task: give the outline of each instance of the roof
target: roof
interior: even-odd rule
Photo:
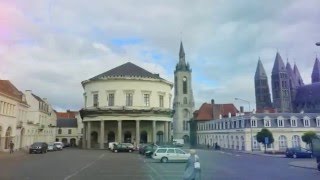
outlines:
[[[288,82],[292,84],[291,85],[292,87],[296,87],[297,86],[296,82],[297,84],[296,77],[291,66],[289,62],[287,62],[286,67],[286,71],[287,69],[288,76],[291,81]]]
[[[22,99],[23,93],[16,88],[9,80],[0,80],[0,92],[6,95],[16,99],[20,101],[18,102],[22,102]]]
[[[272,74],[276,74],[280,72],[286,72],[286,69],[283,61],[279,53],[280,52],[277,52],[274,64],[272,71]]]
[[[75,118],[76,112],[70,111],[66,111],[68,112],[57,112],[56,115],[57,113],[57,118],[60,119],[62,119]]]
[[[179,57],[185,57],[185,54],[182,42],[181,40],[180,46]]]
[[[46,103],[45,102],[45,101],[38,96],[32,93],[31,93],[34,98],[35,98],[40,102]]]
[[[303,81],[297,66],[296,65],[295,63],[293,71],[296,77],[297,85],[302,86],[304,85]]]
[[[255,75],[255,79],[266,78],[267,78],[267,76],[265,70],[261,61],[260,58],[259,58],[257,67]]]
[[[312,74],[312,80],[313,82],[317,82],[320,78],[319,79],[320,75],[320,63],[318,58],[316,58],[313,69]]]
[[[219,116],[222,115],[222,117],[228,117],[228,114],[231,113],[231,116],[237,116],[235,115],[239,112],[234,105],[235,104],[213,104],[203,103],[199,110],[195,111],[195,119],[198,120],[206,120],[219,119]]]
[[[300,87],[297,90],[295,101],[295,103],[311,103],[320,102],[320,82],[316,82],[318,83],[314,83]]]
[[[78,126],[77,121],[77,119],[75,118],[66,118],[68,119],[62,118],[60,119],[59,117],[57,120],[57,127],[60,128],[60,127],[63,128],[63,127],[76,128]]]
[[[124,64],[114,68],[110,70],[96,76],[90,79],[91,80],[95,80],[106,77],[139,77],[148,78],[163,79],[161,78],[160,78],[159,74],[154,74],[134,64],[130,62],[128,62]]]

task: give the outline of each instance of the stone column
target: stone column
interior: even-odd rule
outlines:
[[[156,143],[156,121],[152,121],[153,132],[152,130],[153,134],[153,143]]]
[[[136,123],[136,139],[135,137],[136,141],[136,146],[138,147],[140,143],[140,120],[137,120]]]
[[[84,122],[83,123],[83,128],[82,143],[82,148],[85,148],[86,146],[86,142],[87,136],[86,129],[87,131],[86,124],[88,123]]]
[[[89,120],[87,123],[87,148],[90,149],[91,147],[91,123]]]
[[[168,141],[168,123],[170,123],[165,121],[164,124],[164,142],[167,143]]]
[[[104,137],[105,137],[104,132],[105,130],[104,125],[104,121],[102,121],[104,120],[100,121],[100,149],[104,149],[104,140],[105,142]]]
[[[122,142],[121,138],[122,140],[122,120],[118,120],[118,142],[121,143]]]
[[[168,122],[168,142],[171,142],[171,131],[172,127],[171,129],[172,123],[170,122]]]

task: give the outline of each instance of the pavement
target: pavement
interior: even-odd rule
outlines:
[[[0,150],[0,160],[3,159],[14,159],[20,157],[26,156],[28,153],[26,151],[20,150],[15,150],[17,151],[13,151],[15,152],[11,154],[8,152],[1,152]]]
[[[315,159],[312,159],[308,160],[303,160],[290,162],[289,165],[295,167],[310,169],[316,169],[317,171],[317,164]]]

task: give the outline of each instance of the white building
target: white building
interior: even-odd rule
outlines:
[[[185,60],[185,54],[182,41],[180,45],[179,57],[179,61],[176,66],[174,73],[175,78],[174,83],[175,86],[173,107],[174,111],[173,124],[173,137],[176,139],[184,139],[185,143],[189,143],[189,124],[188,122],[192,116],[194,109],[194,101],[192,87],[192,71],[189,65]]]
[[[105,148],[106,142],[130,142],[137,145],[141,142],[167,142],[170,136],[169,131],[172,121],[171,96],[172,83],[160,77],[159,74],[154,74],[129,62],[124,64],[92,78],[81,82],[84,89],[84,107],[80,112],[84,126],[84,134],[83,143],[88,148]]]
[[[302,135],[307,131],[313,131],[320,135],[320,113],[314,113],[302,114],[300,113],[264,113],[260,114],[254,114],[242,116],[229,117],[207,121],[197,121],[197,143],[203,145],[208,145],[212,146],[216,143],[223,148],[248,151],[259,151],[264,149],[264,146],[256,141],[256,134],[263,128],[267,128],[272,132],[274,139],[274,143],[268,146],[267,150],[278,151],[284,151],[288,147],[303,147],[308,148],[306,144],[302,140]]]

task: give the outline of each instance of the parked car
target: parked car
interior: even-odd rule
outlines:
[[[48,151],[57,151],[58,150],[57,146],[53,143],[49,144],[48,145]]]
[[[130,147],[125,143],[121,143],[117,144],[114,144],[113,152],[133,152],[134,150],[134,148]]]
[[[299,158],[312,158],[312,152],[309,150],[299,147],[297,148],[287,148],[286,151],[286,157]]]
[[[155,144],[150,144],[152,145],[149,145],[145,147],[144,148],[144,155],[146,155],[146,157],[152,157],[152,154],[157,150],[155,149],[159,148],[159,146]]]
[[[124,144],[131,148],[135,150],[135,148],[133,144],[131,143],[121,143]]]
[[[48,144],[43,142],[37,142],[33,143],[30,147],[29,152],[30,154],[35,153],[46,153],[48,149]]]
[[[62,150],[63,148],[63,143],[61,142],[54,142],[54,144],[57,148],[58,150]]]
[[[144,154],[145,150],[145,147],[149,145],[150,144],[140,144],[138,148],[139,150],[139,154]]]
[[[185,152],[179,148],[159,148],[153,153],[152,158],[156,160],[160,160],[160,162],[165,163],[169,162],[170,161],[180,161],[184,162],[187,161],[190,156],[190,154]]]
[[[183,147],[184,145],[184,139],[173,139],[173,145],[179,147]]]
[[[116,144],[119,144],[116,142],[110,142],[108,143],[108,147],[112,152],[114,148],[115,143]]]

